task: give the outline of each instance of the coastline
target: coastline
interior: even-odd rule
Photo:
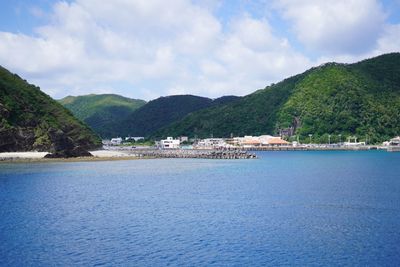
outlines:
[[[4,152],[0,153],[0,163],[24,163],[47,162],[74,162],[105,161],[128,160],[146,159],[151,157],[141,157],[128,153],[120,151],[98,150],[89,152],[94,156],[92,157],[87,157],[65,158],[44,158],[45,155],[49,153],[45,152],[38,152],[34,151],[24,152]]]
[[[173,149],[167,150],[151,149],[147,149],[130,150],[126,149],[116,150],[103,150],[89,151],[94,156],[90,157],[62,158],[45,158],[46,152],[14,152],[0,153],[0,162],[67,162],[94,161],[130,160],[157,158],[180,158],[225,159],[253,159],[258,157],[253,153],[249,153],[248,151],[238,150],[223,150],[213,149],[209,150],[199,149],[188,150],[184,149]]]
[[[129,160],[147,159],[156,158],[201,158],[224,159],[251,158],[256,158],[255,153],[254,156],[245,156],[230,154],[233,152],[224,152],[220,150],[209,150],[205,149],[185,150],[165,150],[163,151],[150,149],[140,150],[104,150],[89,151],[94,156],[90,157],[60,158],[45,158],[46,152],[29,151],[27,152],[4,152],[0,153],[0,163],[23,163],[46,162],[79,162]],[[249,147],[247,148],[242,148],[242,152],[238,152],[244,155],[249,152],[264,151],[359,151],[386,150],[381,147],[349,147],[345,148],[319,147]],[[220,153],[217,155],[214,153]]]

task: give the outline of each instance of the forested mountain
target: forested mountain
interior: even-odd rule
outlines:
[[[179,95],[163,97],[158,98],[147,103],[143,100],[132,99],[117,95],[111,94],[98,95],[93,94],[81,96],[68,96],[58,101],[67,108],[78,118],[86,123],[98,134],[104,138],[109,138],[119,136],[149,136],[161,128],[181,119],[188,114],[194,111],[235,101],[241,98],[236,96],[224,96],[213,100],[209,98],[190,95]]]
[[[352,64],[344,64],[330,63],[319,66],[248,95],[237,101],[191,113],[184,118],[155,133],[153,137],[186,135],[204,137],[212,135],[214,136],[227,137],[231,135],[244,135],[277,134],[282,130],[286,133],[292,131],[302,139],[312,135],[314,141],[326,142],[329,134],[335,138],[356,135],[362,140],[367,139],[371,142],[378,142],[400,134],[400,53],[391,53]]]
[[[100,135],[104,135],[105,131],[104,128],[109,124],[115,121],[124,119],[134,111],[146,103],[144,100],[132,99],[113,94],[103,94],[99,95],[91,94],[92,95],[74,96],[68,96],[58,101],[67,108],[78,118],[87,124],[96,132]]]
[[[101,141],[95,133],[83,123],[76,119],[70,111],[44,93],[37,87],[28,83],[17,75],[12,73],[0,66],[0,152],[9,151],[27,151],[32,150],[49,151],[54,150],[55,142],[60,141],[65,142],[69,149],[79,148],[79,150],[93,148],[101,145]],[[63,144],[56,144],[62,149]]]
[[[148,136],[152,134],[156,131],[172,123],[181,119],[192,112],[213,106],[235,101],[241,98],[234,96],[226,96],[213,100],[208,98],[190,95],[175,95],[173,96],[161,97],[157,99],[150,101],[145,105],[130,114],[127,118],[114,121],[106,126],[103,136],[109,137],[114,136]]]

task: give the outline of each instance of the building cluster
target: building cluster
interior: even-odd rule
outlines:
[[[132,137],[128,136],[130,137],[125,137],[124,139],[120,137],[109,139],[111,140],[104,140],[102,141],[103,145],[116,146],[120,145],[125,142],[135,142],[139,141],[144,140],[144,137]]]
[[[244,147],[252,147],[271,146],[281,146],[290,145],[290,143],[284,140],[280,137],[273,136],[269,135],[263,135],[259,136],[253,136],[235,137],[229,140],[233,146],[234,145]]]
[[[227,138],[217,138],[195,139],[188,139],[188,137],[183,136],[176,139],[169,137],[160,141],[156,142],[156,146],[163,149],[173,149],[180,148],[182,142],[191,142],[190,148],[201,149],[212,149],[233,148],[237,147],[246,148],[268,146],[282,146],[293,145],[279,137],[267,135],[263,135],[261,136],[250,136]]]
[[[328,145],[309,144],[301,145],[297,141],[289,142],[278,136],[264,135],[259,136],[246,136],[242,137],[220,138],[190,139],[186,136],[181,136],[177,138],[169,137],[165,139],[155,142],[155,147],[162,149],[176,149],[180,148],[197,149],[219,149],[242,148],[259,148],[261,149],[271,147],[295,147],[299,146],[328,147]],[[103,140],[103,144],[109,146],[118,146],[124,143],[143,141],[145,137],[128,137],[124,138],[118,137],[110,140]],[[338,144],[329,144],[329,147],[339,146],[342,147],[359,147],[366,146],[366,142],[358,142],[357,137],[348,137],[348,141]],[[400,135],[388,141],[383,143],[383,146],[396,146],[400,147]]]

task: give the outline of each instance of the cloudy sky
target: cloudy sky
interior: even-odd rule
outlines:
[[[0,2],[0,65],[18,74],[55,98],[93,93],[115,93],[130,97],[148,100],[171,94],[193,94],[211,97],[231,94],[244,95],[312,67],[328,61],[345,62],[354,62],[384,53],[400,51],[400,0],[253,0],[115,0],[111,1],[97,0],[72,0],[68,1],[46,0],[5,0]]]

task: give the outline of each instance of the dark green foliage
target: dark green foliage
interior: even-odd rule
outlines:
[[[230,96],[224,96],[214,99],[212,103],[213,106],[226,104],[229,103],[236,101],[242,98],[238,96],[228,95]]]
[[[129,115],[128,119],[117,121],[109,127],[119,129],[119,135],[126,136],[149,136],[157,130],[168,125],[173,122],[181,119],[189,113],[212,106],[214,101],[211,99],[197,96],[187,95],[177,95],[175,96],[161,97],[149,102]]]
[[[155,137],[176,136],[183,135],[203,137],[213,136],[228,137],[231,133],[236,136],[245,135],[276,134],[280,129],[292,126],[298,126],[296,133],[302,141],[310,140],[308,134],[312,134],[312,142],[327,142],[330,133],[332,142],[344,141],[347,136],[356,135],[361,140],[367,139],[371,142],[383,141],[400,133],[400,53],[392,53],[350,65],[331,63],[311,69],[302,74],[292,77],[274,85],[265,88],[231,103],[213,107],[193,113],[154,134]],[[294,124],[297,119],[300,125]]]
[[[75,144],[85,148],[91,148],[99,146],[101,143],[99,137],[92,132],[89,128],[74,117],[71,112],[42,92],[38,87],[29,84],[17,75],[11,73],[0,66],[0,151],[14,151],[38,149],[39,150],[49,150],[52,144],[48,135],[49,129],[61,129]]]
[[[386,140],[400,133],[400,53],[385,55],[350,65],[340,64],[327,64],[316,69],[298,84],[292,95],[279,112],[278,128],[290,126],[295,116],[301,119],[302,127],[296,132],[305,140],[309,134],[313,134],[313,142],[325,142],[327,133],[335,136],[342,135],[344,139],[348,136],[358,136],[360,140],[367,140],[374,142]]]
[[[92,95],[76,96],[78,97],[69,96],[59,100],[60,103],[70,110],[75,116],[89,125],[95,132],[104,137],[116,136],[118,133],[115,128],[110,126],[116,120],[120,121],[124,119],[134,111],[146,103],[144,100],[132,99],[112,94],[95,95],[91,94]]]
[[[273,132],[276,120],[276,114],[278,110],[286,101],[298,80],[302,78],[304,74],[287,79],[280,83],[255,92],[240,99],[193,113],[186,116],[183,120],[174,123],[168,127],[157,132],[154,137],[164,137],[168,135],[177,136],[182,135],[202,137],[210,137],[211,135],[217,137],[228,137],[232,134],[236,136],[241,136],[249,134],[257,135],[266,133]]]
[[[188,114],[195,111],[209,107],[236,101],[241,98],[236,96],[224,96],[213,100],[208,98],[189,95],[182,95],[163,97],[154,100],[147,103],[142,100],[131,99],[116,95],[88,95],[76,97],[70,96],[60,100],[63,105],[72,111],[74,115],[86,123],[96,132],[104,138],[108,138],[120,136],[149,136],[157,130],[173,122],[181,119]]]

